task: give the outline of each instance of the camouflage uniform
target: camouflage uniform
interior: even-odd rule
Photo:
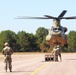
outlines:
[[[13,54],[13,49],[12,51],[11,47],[8,46],[8,43],[5,43],[5,47],[3,48],[2,53],[4,55],[4,59],[5,67],[4,66],[6,73],[9,66],[9,69],[11,73],[12,71],[12,66],[11,62],[12,64],[11,54]]]
[[[54,56],[54,61],[58,61],[58,54],[60,58],[60,61],[62,61],[61,56],[60,48],[56,47],[55,47],[52,52],[52,53]]]

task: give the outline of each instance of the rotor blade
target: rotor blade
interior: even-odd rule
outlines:
[[[47,15],[43,15],[46,17],[50,19],[56,19],[56,17],[51,16]]]
[[[57,17],[59,18],[64,16],[67,11],[65,10],[61,11],[63,12]]]
[[[19,17],[14,19],[48,19],[50,18],[40,17],[35,17],[23,16],[17,16]]]
[[[73,17],[63,17],[60,19],[76,19],[76,16],[71,16]]]

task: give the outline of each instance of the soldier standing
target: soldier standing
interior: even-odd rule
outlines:
[[[58,55],[60,57],[60,61],[62,61],[60,49],[59,45],[58,45],[56,46],[55,46],[52,52],[52,55],[54,55],[54,61],[58,61]]]
[[[5,46],[2,51],[2,53],[4,56],[4,60],[5,66],[4,66],[6,73],[8,68],[8,66],[11,73],[12,71],[12,63],[11,65],[12,61],[11,56],[13,54],[13,50],[12,50],[10,46],[9,48],[9,43],[7,42],[4,44]]]

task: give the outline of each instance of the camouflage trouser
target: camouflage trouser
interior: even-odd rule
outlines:
[[[11,55],[6,55],[4,59],[5,66],[4,67],[5,71],[7,71],[8,67],[11,73],[12,67],[12,63],[11,65],[12,62]]]
[[[55,54],[54,57],[54,61],[58,61],[58,55]]]

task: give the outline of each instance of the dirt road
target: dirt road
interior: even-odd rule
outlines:
[[[13,64],[12,72],[9,72],[9,69],[7,73],[4,71],[4,68],[3,55],[0,55],[0,75],[76,75],[76,53],[68,53],[64,54],[63,52],[62,57],[62,62],[45,62],[44,59],[44,55],[46,54],[25,54],[19,55],[21,54],[16,54],[12,56],[12,61],[13,59],[12,66]]]

